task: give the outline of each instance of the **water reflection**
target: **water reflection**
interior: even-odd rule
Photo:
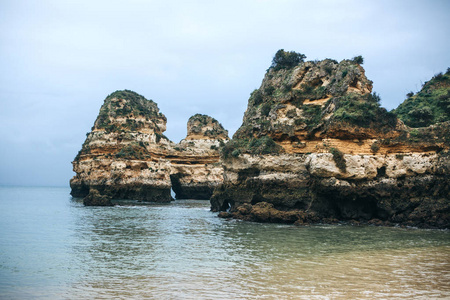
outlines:
[[[275,299],[421,298],[450,298],[450,232],[446,231],[372,227],[328,226],[299,227],[271,224],[262,224],[222,220],[209,211],[209,203],[202,201],[176,201],[168,205],[132,205],[113,207],[85,207],[77,200],[68,201],[68,189],[0,189],[0,299],[42,298],[47,299]]]
[[[222,237],[220,220],[210,213],[204,202],[190,201],[187,208],[185,202],[178,201],[172,206],[135,206],[104,208],[92,208],[88,214],[83,214],[76,225],[80,227],[77,239],[81,241],[74,249],[80,256],[80,264],[85,266],[81,280],[76,285],[81,293],[98,289],[112,292],[114,297],[123,292],[130,293],[130,288],[136,292],[149,293],[155,296],[167,295],[168,291],[175,296],[179,293],[185,294],[190,285],[195,286],[200,283],[205,291],[209,289],[201,282],[218,275],[218,268],[226,272],[233,270],[233,262],[227,260],[226,242]],[[217,284],[210,284],[210,293],[216,293]],[[90,282],[85,282],[84,278],[91,278]],[[135,285],[142,285],[139,289]]]
[[[77,284],[75,294],[81,297],[87,296],[124,298],[199,299],[226,299],[321,298],[325,296],[335,298],[364,298],[385,297],[408,298],[412,296],[441,297],[450,296],[449,279],[450,264],[448,255],[450,250],[447,232],[390,228],[338,226],[322,226],[300,227],[221,220],[209,211],[207,203],[200,201],[176,201],[173,205],[131,206],[107,208],[81,208],[83,213],[78,222],[79,229],[77,239],[82,242],[74,249],[80,259],[79,264],[85,266]]]

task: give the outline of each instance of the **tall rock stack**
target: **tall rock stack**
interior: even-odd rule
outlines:
[[[72,164],[76,174],[70,181],[73,197],[86,197],[84,201],[85,205],[112,205],[111,199],[127,199],[158,202],[168,202],[172,200],[171,191],[172,186],[178,198],[209,199],[215,186],[223,181],[222,170],[219,164],[219,146],[228,140],[227,133],[219,123],[211,117],[200,115],[193,116],[188,123],[188,137],[177,145],[162,134],[166,129],[166,118],[159,110],[156,103],[132,91],[126,90],[114,92],[106,98],[93,127]]]
[[[72,190],[71,194],[75,197],[85,197],[93,189],[104,195],[114,199],[131,199],[161,202],[171,201],[170,162],[166,159],[171,143],[163,134],[166,128],[166,117],[159,111],[157,104],[132,91],[125,90],[112,93],[106,98],[93,127],[73,163],[75,174],[70,183]]]
[[[450,122],[444,122],[429,127],[413,129],[406,126],[395,115],[380,107],[378,94],[372,92],[372,82],[368,80],[358,58],[339,62],[329,59],[314,62],[274,63],[265,75],[260,88],[251,94],[242,125],[223,149],[221,159],[224,169],[224,182],[214,193],[211,202],[213,211],[230,211],[235,218],[248,220],[296,223],[336,220],[391,222],[417,226],[449,227],[450,217]],[[281,52],[287,57],[291,53]]]

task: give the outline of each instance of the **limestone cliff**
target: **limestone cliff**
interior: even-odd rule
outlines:
[[[130,91],[118,91],[113,93],[106,98],[92,129],[73,163],[75,174],[70,183],[72,190],[71,194],[76,197],[85,197],[91,189],[96,189],[103,195],[108,195],[112,198],[122,199],[151,200],[161,202],[171,201],[170,189],[171,185],[169,176],[170,162],[164,158],[168,153],[170,142],[162,133],[165,131],[166,119],[164,115],[160,113],[156,103]]]
[[[128,199],[161,202],[167,202],[172,200],[170,192],[173,180],[177,198],[187,195],[195,199],[207,199],[216,185],[223,180],[221,169],[217,163],[219,159],[218,147],[220,142],[228,139],[226,132],[216,120],[205,116],[210,122],[204,126],[197,126],[201,132],[206,132],[209,127],[216,129],[205,139],[200,136],[187,135],[191,138],[187,144],[183,142],[178,145],[170,141],[163,133],[166,128],[166,118],[159,110],[155,103],[134,92],[126,90],[114,92],[106,98],[93,127],[73,163],[73,167],[76,174],[71,180],[72,196],[77,197],[85,197],[90,194],[86,199],[85,204],[90,205],[111,205],[110,201],[104,198],[100,201],[94,199],[99,196],[111,199]]]
[[[372,92],[372,82],[366,78],[364,70],[356,59],[338,62],[327,59],[319,62],[299,62],[294,65],[272,66],[267,72],[259,89],[251,94],[242,125],[223,149],[221,158],[224,168],[224,183],[215,191],[211,200],[212,210],[219,211],[230,210],[232,216],[246,220],[289,222],[312,222],[332,220],[349,220],[366,221],[374,219],[390,222],[422,226],[449,227],[450,169],[450,122],[425,128],[410,129],[393,114],[380,107],[378,94]]]

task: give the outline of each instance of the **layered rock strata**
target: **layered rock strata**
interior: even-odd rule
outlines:
[[[217,120],[205,115],[197,114],[189,119],[187,126],[187,136],[173,148],[177,151],[170,159],[172,168],[170,176],[173,188],[177,199],[210,199],[214,189],[223,182],[223,170],[219,160],[219,148],[229,140],[228,133]]]
[[[73,163],[73,167],[76,174],[70,181],[72,197],[85,197],[90,194],[85,200],[85,204],[90,205],[101,204],[107,205],[111,203],[107,201],[98,201],[99,196],[105,196],[109,199],[128,199],[158,202],[168,202],[172,200],[171,191],[173,180],[178,199],[182,195],[187,195],[195,199],[210,199],[205,197],[211,194],[214,186],[223,180],[221,169],[217,163],[219,159],[218,147],[220,143],[228,140],[227,133],[216,120],[209,117],[203,117],[209,121],[206,127],[213,127],[217,130],[213,133],[208,132],[208,138],[199,138],[195,135],[188,135],[190,142],[177,144],[170,141],[163,133],[166,128],[166,118],[159,110],[156,104],[152,100],[148,100],[134,92],[125,90],[114,92],[106,98],[93,127]],[[202,133],[204,128],[199,128]],[[221,129],[220,134],[217,128]]]
[[[318,62],[301,62],[295,66],[279,68],[271,67],[266,74],[260,88],[251,94],[242,125],[222,151],[221,161],[224,167],[224,183],[216,189],[211,200],[212,211],[229,211],[220,215],[250,220],[296,223],[339,220],[359,222],[373,220],[419,226],[446,228],[450,227],[450,123],[446,122],[423,128],[411,129],[398,120],[395,115],[380,107],[378,94],[372,93],[372,82],[366,78],[364,70],[355,60],[344,60],[339,63],[328,59]]]

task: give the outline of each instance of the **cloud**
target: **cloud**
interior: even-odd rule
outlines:
[[[420,83],[450,66],[449,42],[450,26],[448,17],[449,1],[296,1],[292,0],[206,1],[185,1],[111,0],[105,1],[5,0],[0,3],[0,105],[0,132],[3,146],[0,159],[0,183],[65,185],[72,174],[70,160],[75,156],[92,125],[106,96],[117,89],[131,89],[155,101],[168,119],[167,134],[175,142],[185,137],[187,118],[196,113],[206,113],[216,118],[232,133],[240,126],[250,93],[259,86],[275,52],[280,48],[305,53],[309,59],[333,58],[339,60],[359,55],[364,57],[367,77],[374,81],[374,88],[382,97],[382,103],[389,109],[396,107],[404,98],[406,92],[420,88]],[[42,176],[21,174],[38,174],[46,167]]]

